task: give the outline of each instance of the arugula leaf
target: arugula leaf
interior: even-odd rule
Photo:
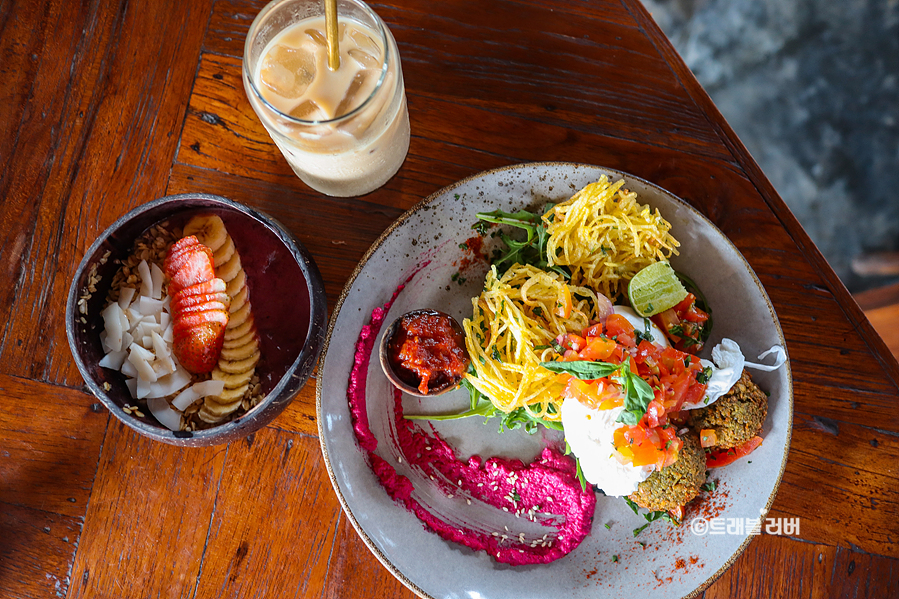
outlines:
[[[546,420],[532,415],[524,407],[520,407],[507,414],[503,413],[498,410],[495,415],[502,416],[500,424],[500,428],[499,432],[503,432],[503,428],[509,430],[513,430],[520,427],[524,429],[527,433],[532,434],[537,431],[537,426],[541,425],[548,429],[559,430],[563,430],[560,422]]]
[[[642,514],[647,523],[633,530],[633,536],[636,537],[652,523],[657,520],[663,520],[668,522],[669,524],[677,526],[680,522],[665,511],[649,511],[649,512]],[[640,515],[640,507],[632,500],[625,495],[624,500],[632,510],[636,514]]]
[[[576,474],[579,480],[582,490],[582,491],[586,491],[588,484],[582,470],[582,468],[578,457],[573,454],[570,446],[567,440],[565,442],[565,450],[564,455],[570,455],[574,458],[576,466]]]
[[[480,222],[506,225],[525,230],[526,237],[523,241],[514,239],[505,233],[500,233],[500,238],[507,247],[506,252],[500,252],[494,257],[493,265],[497,267],[498,273],[502,274],[507,268],[516,263],[533,265],[541,269],[556,272],[570,280],[570,271],[557,265],[549,266],[546,254],[546,247],[549,236],[540,215],[524,210],[513,212],[497,211],[477,213]],[[553,205],[548,205],[547,209],[551,209]]]
[[[491,402],[487,401],[482,403],[475,407],[462,412],[450,414],[404,414],[404,418],[411,420],[428,420],[445,421],[459,419],[474,416],[482,416],[489,418],[495,414],[496,409]]]

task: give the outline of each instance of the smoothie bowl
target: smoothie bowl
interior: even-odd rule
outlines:
[[[184,194],[165,197],[136,208],[112,224],[89,248],[77,270],[69,292],[66,316],[67,336],[75,361],[91,392],[120,420],[144,436],[173,445],[198,446],[224,443],[253,432],[276,417],[304,385],[321,351],[327,305],[320,274],[308,251],[274,219],[241,204],[210,194]]]

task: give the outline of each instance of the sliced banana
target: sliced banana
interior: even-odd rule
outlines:
[[[254,355],[254,353],[258,353],[258,342],[255,336],[246,345],[233,348],[222,348],[220,355],[220,361],[224,360],[225,361],[234,362],[244,360]]]
[[[248,344],[256,337],[256,330],[249,330],[251,331],[241,337],[233,339],[227,340],[223,343],[223,349],[232,349],[239,348]]]
[[[246,384],[238,388],[232,389],[226,388],[222,393],[217,396],[209,396],[205,399],[211,400],[218,405],[228,405],[241,400],[245,395],[249,388],[249,384]]]
[[[251,315],[245,322],[232,328],[226,328],[224,340],[227,341],[239,338],[254,330],[254,322]]]
[[[231,259],[231,258],[235,252],[235,246],[232,238],[228,234],[226,241],[218,250],[214,250],[213,255],[214,267],[217,268]]]
[[[225,405],[217,404],[208,398],[198,412],[198,417],[205,422],[213,424],[218,423],[223,421],[240,407],[242,401],[238,400],[230,404]]]
[[[243,306],[239,309],[230,313],[229,316],[228,327],[234,329],[238,328],[250,319],[251,319],[251,305],[249,302],[245,302]]]
[[[232,298],[229,310],[231,312],[235,312],[241,308],[247,302],[249,294],[249,286],[245,286]]]
[[[251,379],[254,373],[254,367],[243,372],[237,373],[227,373],[216,367],[213,371],[212,376],[213,380],[224,382],[226,389],[236,389],[247,386]]]
[[[226,283],[226,292],[231,298],[235,297],[246,284],[246,276],[245,271],[241,268],[235,277]]]
[[[227,283],[233,280],[243,270],[242,267],[240,258],[238,253],[234,252],[229,260],[215,269],[215,275]]]
[[[200,215],[192,218],[185,226],[183,232],[183,236],[195,235],[199,241],[208,247],[214,252],[223,246],[229,236],[223,222],[220,217],[213,215]]]
[[[242,373],[254,368],[258,362],[260,357],[260,353],[257,348],[250,357],[249,357],[236,361],[225,360],[220,358],[217,367],[224,372],[231,374],[235,374]]]

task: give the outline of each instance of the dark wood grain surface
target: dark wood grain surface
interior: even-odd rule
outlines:
[[[0,0],[0,278],[0,597],[413,597],[371,554],[340,510],[319,451],[313,380],[272,424],[240,442],[203,449],[181,449],[151,442],[119,423],[86,390],[68,349],[64,327],[65,298],[74,270],[95,236],[128,210],[163,195],[196,191],[219,194],[263,210],[283,222],[312,253],[323,274],[330,308],[365,249],[404,211],[441,187],[482,170],[527,161],[575,161],[602,165],[646,178],[689,201],[728,235],[760,276],[784,328],[793,371],[796,413],[789,460],[771,516],[801,516],[800,536],[760,535],[724,575],[705,590],[704,597],[895,597],[899,579],[899,365],[650,16],[636,0],[456,0],[441,2],[418,0],[372,4],[394,33],[401,52],[412,127],[411,148],[403,168],[382,189],[361,198],[334,199],[311,191],[295,177],[253,113],[243,91],[240,68],[244,36],[264,2],[251,0],[123,1]]]

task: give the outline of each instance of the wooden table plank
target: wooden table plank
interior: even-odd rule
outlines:
[[[44,599],[48,597],[65,597],[70,582],[69,577],[83,523],[83,519],[14,505],[0,503],[0,585],[0,596],[21,599]]]
[[[212,518],[203,564],[195,592],[196,597],[238,597],[269,596],[282,598],[321,596],[331,563],[343,549],[336,541],[341,514],[341,507],[332,489],[321,455],[317,438],[282,432],[268,428],[257,432],[243,441],[230,443],[219,493],[223,501],[218,502]],[[278,471],[275,475],[259,476],[270,469]]]
[[[97,469],[97,464],[109,417],[92,396],[80,391],[0,374],[0,397],[4,398],[0,412],[0,550],[0,593],[18,597],[64,596]]]
[[[41,71],[35,73],[27,115],[38,122],[20,125],[28,135],[18,140],[20,146],[0,183],[5,190],[4,213],[25,225],[7,230],[26,237],[27,244],[5,239],[3,245],[17,250],[4,255],[6,280],[15,281],[14,295],[0,296],[0,318],[3,323],[0,363],[4,372],[50,382],[81,384],[64,336],[63,317],[71,274],[95,236],[128,209],[162,195],[174,153],[212,0],[165,5],[155,4],[142,11],[96,3],[84,14],[63,8],[66,2],[48,6],[48,21],[43,24],[45,48]],[[53,114],[51,123],[38,116]]]
[[[100,458],[100,464],[71,576],[67,597],[74,598],[148,596],[171,597],[193,597],[202,568],[213,515],[223,502],[232,498],[219,495],[228,446],[197,449],[175,447],[151,441],[112,419]]]
[[[84,517],[109,416],[93,396],[77,390],[0,375],[0,396],[16,400],[4,399],[0,413],[0,491],[0,503],[19,506],[80,519]]]

